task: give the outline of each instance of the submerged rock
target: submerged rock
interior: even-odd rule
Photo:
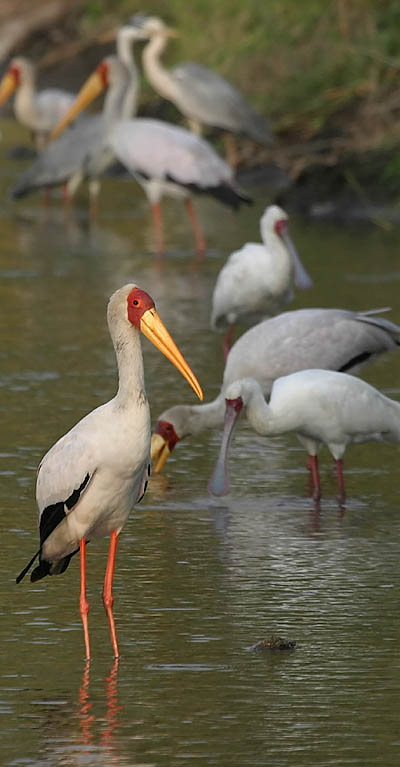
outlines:
[[[254,645],[249,648],[251,650],[257,652],[264,652],[287,651],[293,651],[296,647],[296,641],[286,639],[282,637],[272,635],[265,639],[261,640]]]

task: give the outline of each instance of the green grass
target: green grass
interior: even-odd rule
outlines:
[[[400,3],[396,0],[167,0],[155,0],[145,5],[146,12],[160,16],[179,30],[181,37],[171,42],[165,57],[165,63],[171,66],[181,60],[196,60],[215,69],[239,86],[258,110],[271,117],[275,128],[283,135],[308,138],[323,130],[334,115],[366,99],[379,101],[398,87],[398,70],[400,66]],[[125,17],[144,9],[142,0],[90,0],[85,7],[84,16],[85,24],[95,25],[104,14],[113,15],[118,23]]]

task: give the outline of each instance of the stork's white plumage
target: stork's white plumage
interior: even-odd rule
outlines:
[[[229,493],[229,482],[227,470],[228,453],[234,426],[241,410],[245,408],[248,421],[257,433],[271,437],[294,431],[309,455],[313,481],[313,494],[315,501],[320,499],[320,483],[317,454],[320,444],[326,444],[336,462],[339,494],[341,502],[345,497],[343,474],[343,457],[348,444],[374,441],[400,443],[400,403],[390,399],[366,382],[345,373],[315,369],[308,369],[277,379],[273,385],[269,403],[265,401],[262,389],[257,381],[252,378],[237,380],[228,387],[225,393],[226,412],[220,452],[209,487],[213,495],[221,496]]]
[[[243,202],[250,203],[249,198],[238,190],[234,181],[232,169],[223,161],[206,141],[184,129],[158,120],[140,118],[133,120],[119,120],[108,127],[107,143],[114,154],[144,189],[152,208],[157,242],[157,250],[161,254],[164,249],[160,202],[164,194],[183,199],[194,230],[197,252],[202,253],[205,249],[204,237],[197,222],[191,200],[192,193],[207,194],[216,198],[234,209],[238,208]],[[57,137],[99,93],[100,87],[108,87],[108,79],[104,77],[102,82],[97,78],[93,89],[93,76],[82,86],[75,103],[52,133]],[[103,62],[99,65],[98,70],[103,66]]]
[[[96,82],[100,82],[100,92],[103,88],[103,79],[107,80],[109,86],[101,114],[83,116],[73,130],[65,133],[57,140],[50,143],[31,167],[26,170],[11,192],[12,199],[18,199],[38,189],[47,189],[64,184],[64,200],[70,204],[83,179],[88,179],[90,203],[90,213],[93,218],[97,213],[97,201],[100,189],[99,178],[107,167],[114,161],[114,156],[106,141],[110,127],[118,119],[131,117],[135,113],[139,87],[138,76],[132,49],[134,41],[138,38],[138,33],[131,27],[122,26],[117,32],[116,45],[118,57],[108,57],[101,63],[91,81],[91,95],[96,87]],[[70,106],[75,102],[75,97]]]
[[[152,456],[155,471],[161,471],[171,451],[180,440],[190,435],[194,435],[205,429],[220,427],[224,422],[225,402],[225,393],[229,385],[240,378],[253,377],[258,381],[265,396],[269,396],[275,379],[297,371],[316,367],[335,371],[349,371],[375,357],[400,345],[400,327],[384,318],[374,316],[375,312],[358,313],[339,309],[304,309],[287,312],[266,320],[251,328],[238,339],[231,349],[226,362],[221,390],[215,400],[199,406],[179,405],[166,409],[159,418],[152,439]]]
[[[278,313],[292,300],[294,285],[301,289],[312,288],[312,281],[302,265],[289,233],[287,213],[276,205],[271,205],[266,208],[260,222],[261,237],[264,243],[247,243],[239,250],[232,253],[217,277],[212,299],[211,325],[214,330],[221,325],[229,325],[225,342],[225,357],[229,350],[233,327],[239,321],[244,318],[251,322],[261,314],[265,316],[272,316]]]
[[[108,324],[117,359],[119,378],[119,388],[114,398],[88,414],[53,446],[40,463],[37,480],[37,501],[39,513],[40,549],[18,577],[17,582],[22,579],[39,555],[39,563],[31,574],[31,580],[36,581],[47,575],[59,574],[65,571],[73,554],[81,550],[81,587],[80,608],[84,630],[86,657],[90,658],[90,649],[87,613],[85,559],[86,542],[110,534],[110,548],[103,593],[103,598],[108,616],[114,655],[119,655],[112,609],[112,585],[117,538],[133,507],[141,498],[145,492],[150,471],[150,412],[144,384],[144,374],[139,331],[145,334],[171,361],[188,381],[201,399],[202,392],[197,380],[160,319],[150,296],[134,284],[128,284],[112,295],[108,307]]]
[[[75,95],[62,89],[51,88],[36,92],[36,81],[35,68],[32,62],[23,57],[17,57],[12,59],[6,72],[0,84],[0,106],[2,106],[15,90],[14,110],[16,118],[20,123],[27,127],[34,133],[37,149],[43,149],[50,133],[75,100]]]

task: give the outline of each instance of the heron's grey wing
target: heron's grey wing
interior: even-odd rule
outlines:
[[[50,131],[61,119],[74,102],[76,97],[73,93],[63,90],[55,88],[51,88],[39,92],[36,97],[36,104],[39,111],[48,121],[48,127]]]
[[[253,110],[239,90],[222,77],[211,70],[199,64],[192,62],[184,62],[171,71],[180,92],[180,99],[183,111],[206,124],[246,134],[263,143],[271,143],[272,137],[267,120]]]
[[[32,165],[23,175],[11,192],[11,198],[16,199],[23,196],[32,190],[50,186],[56,186],[64,183],[75,173],[81,171],[85,176],[87,168],[93,154],[103,145],[105,133],[105,126],[103,118],[99,115],[83,117],[79,122],[46,148]]]

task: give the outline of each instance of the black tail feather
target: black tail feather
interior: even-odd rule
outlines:
[[[37,581],[50,574],[50,563],[45,560],[40,561],[38,566],[32,571],[30,579],[33,583]]]
[[[16,583],[19,584],[20,582],[25,576],[26,575],[33,564],[35,560],[40,554],[41,549],[39,549],[32,558],[26,566],[17,577],[16,579]]]

